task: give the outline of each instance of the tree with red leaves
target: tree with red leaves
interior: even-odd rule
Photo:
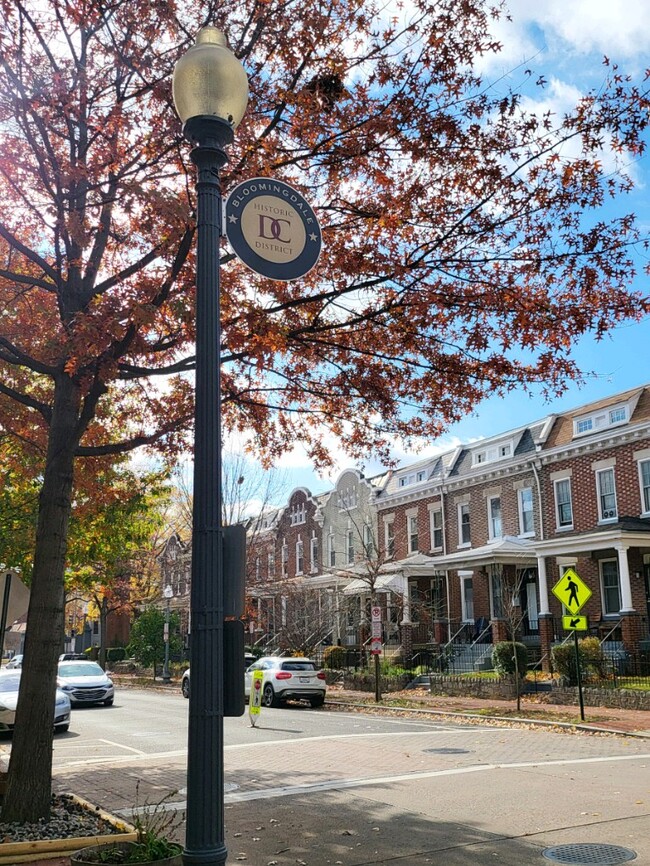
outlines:
[[[480,0],[415,0],[394,15],[366,0],[353,4],[330,0],[313,7],[270,0],[184,4],[180,21],[173,3],[13,0],[0,4],[0,423],[2,431],[40,463],[41,483],[25,663],[3,819],[31,820],[49,813],[52,714],[56,666],[63,630],[63,576],[76,477],[95,471],[96,462],[144,446],[173,457],[186,446],[192,418],[194,223],[193,172],[170,97],[171,68],[205,22],[221,27],[249,75],[251,101],[222,176],[225,190],[247,177],[274,176],[300,189],[318,213],[325,246],[317,267],[305,279],[285,284],[253,276],[224,250],[222,292],[224,426],[249,435],[267,464],[300,439],[316,463],[328,462],[323,432],[336,434],[353,459],[370,452],[388,455],[392,437],[435,436],[490,394],[541,384],[554,394],[579,373],[570,353],[573,341],[588,330],[602,335],[617,322],[647,313],[648,301],[628,288],[636,266],[630,249],[640,236],[633,216],[621,212],[606,220],[601,205],[633,186],[622,164],[642,152],[649,108],[646,85],[628,80],[611,62],[599,91],[585,94],[565,117],[526,110],[521,93],[482,82],[474,60],[499,48],[489,29],[501,12]]]

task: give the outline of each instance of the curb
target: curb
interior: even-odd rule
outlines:
[[[625,737],[632,737],[640,739],[650,739],[650,733],[627,731],[611,728],[604,728],[599,726],[558,721],[530,719],[515,717],[487,716],[476,713],[453,711],[435,710],[426,708],[377,706],[359,703],[326,699],[325,706],[330,705],[363,709],[375,712],[406,712],[434,716],[478,720],[484,723],[495,721],[511,724],[530,725],[542,727],[560,728],[588,733],[601,734],[608,734]]]

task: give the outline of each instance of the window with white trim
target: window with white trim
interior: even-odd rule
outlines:
[[[398,486],[401,488],[414,484],[419,483],[426,480],[426,471],[421,470],[414,473],[410,473],[406,475],[401,476],[398,480]]]
[[[518,490],[519,522],[520,535],[525,536],[534,534],[533,490],[529,487]]]
[[[596,476],[598,497],[599,517],[601,521],[613,520],[617,520],[617,508],[615,484],[614,468],[607,468],[602,470],[597,471]]]
[[[573,525],[572,500],[571,491],[571,483],[570,478],[556,480],[554,483],[555,490],[556,520],[558,528],[571,528]]]
[[[502,571],[500,567],[491,567],[489,573],[490,587],[491,618],[502,618],[504,615],[504,605],[503,596],[504,588]]]
[[[639,462],[639,471],[641,490],[641,496],[642,512],[645,514],[650,513],[650,460],[644,460]]]
[[[417,515],[411,515],[407,517],[408,525],[408,553],[415,553],[419,550],[418,527],[418,522]]]
[[[574,437],[584,435],[599,430],[628,423],[629,417],[629,411],[627,403],[608,409],[603,409],[588,415],[574,419]]]
[[[431,544],[432,550],[437,550],[442,549],[443,545],[442,508],[438,508],[431,510],[430,515],[431,539]]]
[[[480,465],[506,459],[512,456],[513,450],[512,442],[507,442],[491,446],[481,450],[474,451],[472,455],[472,462],[473,466]]]
[[[458,507],[458,523],[459,527],[458,531],[459,539],[459,545],[465,545],[469,546],[471,544],[470,521],[470,512],[469,503],[461,503]]]
[[[367,522],[363,527],[363,540],[364,550],[366,558],[372,558],[376,554],[372,528]]]
[[[275,552],[268,552],[268,578],[275,577]]]
[[[490,540],[502,537],[501,497],[497,496],[492,496],[488,498],[488,530]]]
[[[288,551],[288,546],[285,539],[282,546],[282,576],[286,577],[288,573],[288,560],[289,556]]]
[[[314,534],[310,541],[310,550],[311,570],[313,573],[318,571],[319,567],[319,548],[318,537]]]
[[[463,622],[474,622],[473,591],[473,578],[472,574],[466,574],[460,573],[462,612]]]
[[[300,502],[293,506],[290,511],[290,524],[293,526],[305,523],[306,519],[306,506],[305,502]]]
[[[354,537],[354,532],[352,529],[348,529],[346,533],[346,544],[347,564],[353,564],[355,560]]]
[[[302,540],[299,539],[296,543],[296,574],[302,574],[304,567],[304,548]]]
[[[606,616],[615,616],[620,613],[621,605],[621,599],[620,580],[617,559],[601,560],[599,564],[600,568],[601,592],[603,614]]]
[[[386,557],[394,557],[395,551],[394,520],[385,521],[385,541]]]
[[[261,558],[258,554],[255,559],[255,572],[256,580],[260,581],[261,575]]]
[[[334,567],[336,564],[335,537],[333,533],[328,534],[328,562],[330,567]]]

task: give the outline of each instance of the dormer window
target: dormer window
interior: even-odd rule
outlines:
[[[357,492],[356,488],[348,488],[339,492],[338,497],[338,507],[342,510],[349,510],[357,507]]]
[[[426,470],[418,470],[420,471],[399,477],[399,487],[401,488],[415,484],[426,480]]]
[[[304,502],[302,502],[295,505],[291,508],[290,515],[290,522],[292,526],[301,524],[305,523],[306,519],[306,506]]]
[[[620,425],[625,424],[629,421],[629,413],[627,404],[599,411],[586,416],[574,419],[574,436],[578,436]]]
[[[472,462],[474,466],[480,465],[497,461],[511,457],[513,452],[513,446],[511,441],[497,445],[491,446],[481,450],[473,452]]]

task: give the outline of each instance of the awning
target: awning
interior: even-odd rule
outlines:
[[[374,592],[395,592],[403,594],[405,590],[405,582],[404,577],[400,574],[379,574],[374,581]],[[367,594],[371,592],[371,583],[369,579],[352,579],[343,589],[343,595],[356,595]]]
[[[537,566],[537,555],[535,543],[531,540],[505,536],[478,548],[467,548],[448,555],[434,557],[431,562],[438,570],[457,569],[473,569],[495,564],[500,565]]]

